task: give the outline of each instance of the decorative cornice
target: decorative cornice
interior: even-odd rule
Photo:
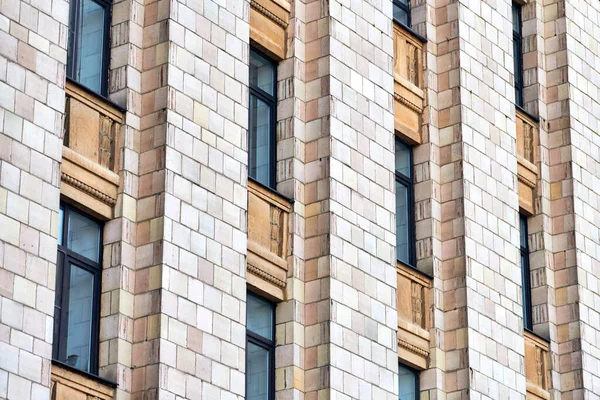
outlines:
[[[69,175],[64,172],[61,172],[61,180],[91,196],[112,207],[116,204],[116,199],[109,196],[102,192],[79,180]]]
[[[533,189],[535,189],[536,185],[536,182],[534,182],[520,174],[517,174],[518,181],[523,183]]]
[[[255,0],[251,0],[250,4],[251,8],[253,8],[258,12],[262,14],[266,17],[270,19],[278,25],[282,27],[283,29],[287,29],[288,23],[276,15],[268,9],[262,5],[260,4]]]
[[[422,112],[423,107],[419,106],[416,104],[410,101],[404,97],[396,93],[394,93],[394,99],[405,105],[410,109],[418,113]]]
[[[251,273],[279,287],[283,288],[286,286],[286,282],[270,274],[255,266],[251,264],[247,264],[247,270]]]
[[[398,345],[413,353],[414,353],[423,357],[428,357],[429,355],[429,351],[423,349],[410,343],[409,342],[402,339],[398,338]]]

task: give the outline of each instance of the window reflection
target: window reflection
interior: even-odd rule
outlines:
[[[105,41],[109,35],[105,32],[108,9],[107,3],[103,1],[87,0],[73,0],[71,6],[70,39],[68,53],[68,65],[67,69],[69,77],[97,93],[104,94],[103,82],[105,73]]]
[[[69,292],[68,328],[66,356],[65,362],[71,366],[84,371],[90,371],[90,355],[92,323],[92,312],[93,300],[92,295],[94,291],[94,278],[93,274],[75,265],[71,264]]]
[[[417,371],[411,369],[399,363],[398,370],[399,396],[399,400],[413,400],[417,399],[418,394],[419,390],[418,385],[418,380],[419,380]]]

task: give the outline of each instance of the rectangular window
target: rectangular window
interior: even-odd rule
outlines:
[[[532,323],[532,312],[531,289],[530,273],[529,252],[528,240],[527,217],[521,214],[520,217],[520,247],[521,261],[522,283],[523,312],[524,329],[533,330]]]
[[[70,0],[70,13],[67,70],[67,76],[80,84],[97,93],[106,96],[108,75],[110,23],[110,0]]]
[[[420,398],[419,385],[419,375],[417,371],[404,365],[399,363],[398,367],[399,373],[398,372],[399,394],[399,400],[417,400]]]
[[[59,227],[54,322],[53,358],[70,366],[86,372],[97,374],[98,366],[98,348],[100,283],[101,269],[100,257],[101,253],[101,224],[66,205],[61,205],[59,212]]]
[[[393,19],[397,22],[410,28],[410,0],[393,0]]]
[[[250,54],[250,77],[249,90],[250,94],[249,105],[249,141],[248,145],[249,159],[249,176],[264,185],[274,188],[275,184],[275,152],[276,148],[275,139],[276,109],[276,69],[274,64],[255,50],[251,49]]]
[[[413,186],[412,175],[412,149],[397,138],[395,139],[395,169],[396,191],[396,241],[397,259],[405,264],[415,266],[414,208]]]
[[[246,400],[274,400],[274,384],[275,370],[274,366],[275,340],[274,306],[269,302],[251,293],[248,293],[246,306],[247,314],[247,331]]]
[[[523,108],[523,64],[522,41],[521,18],[521,6],[512,2],[513,43],[514,63],[514,74],[515,96],[515,104]]]

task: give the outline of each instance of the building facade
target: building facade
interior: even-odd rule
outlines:
[[[600,3],[596,0],[433,1],[427,0],[0,0],[0,398],[14,400],[311,400],[600,399]]]

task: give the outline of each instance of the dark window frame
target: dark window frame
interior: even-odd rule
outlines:
[[[53,336],[52,359],[62,364],[66,363],[66,355],[68,312],[71,263],[80,268],[93,274],[94,284],[92,299],[92,321],[89,360],[90,366],[89,371],[80,370],[75,367],[71,367],[83,373],[97,376],[99,367],[99,347],[100,313],[102,262],[103,223],[65,203],[61,203],[60,207],[63,211],[62,234],[62,244],[58,244],[56,275]],[[97,222],[100,230],[99,239],[99,261],[95,262],[67,248],[69,217],[71,211]]]
[[[77,47],[74,42],[81,39],[81,33],[78,29],[79,25],[78,23],[81,16],[79,12],[80,6],[82,0],[70,0],[67,55],[66,76],[75,82],[91,91],[96,92],[95,90],[88,87],[75,78],[75,72],[77,68]],[[104,26],[103,49],[101,84],[101,88],[99,94],[105,98],[108,94],[108,77],[110,58],[110,27],[112,12],[112,0],[92,0],[104,9]]]
[[[401,367],[408,371],[412,372],[415,379],[415,400],[420,400],[420,371],[409,366],[399,361],[398,364],[399,368]]]
[[[399,23],[400,24],[409,28],[411,28],[411,13],[410,0],[408,0],[408,4],[404,4],[399,0],[393,0],[393,7],[396,6],[398,7],[405,12],[407,16],[407,20],[406,23],[395,18],[393,18],[395,22]]]
[[[532,312],[531,279],[531,275],[529,255],[527,216],[520,214],[519,216],[520,232],[520,242],[521,268],[523,307],[523,325],[525,330],[533,331]],[[521,240],[524,236],[525,241]]]
[[[413,151],[413,147],[403,141],[396,135],[394,145],[395,147],[397,141],[409,149],[409,154],[410,178],[394,169],[395,177],[395,181],[406,187],[408,200],[408,239],[407,237],[409,250],[408,259],[408,263],[398,259],[398,254],[396,250],[396,260],[416,269],[416,236],[415,232],[416,226],[415,215],[414,184],[414,174]]]
[[[248,317],[246,313],[246,352],[248,349],[248,343],[251,343],[268,351],[269,355],[268,389],[267,396],[268,400],[275,400],[275,317],[275,304],[263,297],[255,294],[251,292],[247,292],[247,296],[253,296],[266,302],[271,306],[272,341],[260,335],[249,330],[247,321]],[[248,392],[248,379],[246,375],[245,389],[246,397]],[[248,371],[248,358],[246,355],[246,371]]]
[[[276,189],[276,161],[277,141],[276,134],[277,112],[277,63],[271,58],[256,48],[251,46],[249,51],[255,53],[269,62],[273,68],[273,95],[266,92],[257,86],[249,82],[248,86],[249,90],[249,98],[254,96],[266,103],[269,108],[270,127],[269,136],[269,182],[265,183],[248,174],[254,181],[273,189]],[[252,113],[249,111],[248,138],[248,152],[250,152],[250,130],[252,126]],[[248,106],[250,109],[250,99]],[[249,169],[250,172],[250,165],[248,165]],[[249,160],[250,163],[250,155]]]
[[[522,10],[520,5],[513,2],[512,5],[512,10],[517,10],[517,20],[519,31],[514,30],[515,23],[514,19],[512,24],[513,38],[513,42],[516,46],[514,57],[514,70],[515,104],[520,107],[524,106],[523,93],[524,86],[523,77],[523,56],[522,33]],[[514,14],[511,10],[511,15],[515,15]]]

